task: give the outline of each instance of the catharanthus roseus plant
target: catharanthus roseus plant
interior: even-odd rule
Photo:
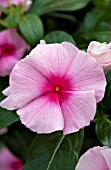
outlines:
[[[5,108],[10,110],[17,109],[17,113],[20,117],[21,122],[34,132],[43,133],[50,133],[57,130],[63,130],[63,133],[66,134],[72,133],[77,131],[85,126],[89,125],[91,120],[94,118],[96,111],[96,103],[102,100],[104,94],[106,83],[104,75],[102,68],[96,61],[96,60],[86,53],[80,50],[70,43],[66,42],[60,44],[41,44],[36,47],[28,56],[16,64],[10,75],[10,81],[9,94],[6,94],[8,96],[5,100],[1,102],[1,106]]]
[[[82,1],[73,0],[0,0],[0,170],[90,170],[111,170],[110,164],[111,156],[111,66],[111,2],[106,0],[101,1],[97,0],[80,0]]]

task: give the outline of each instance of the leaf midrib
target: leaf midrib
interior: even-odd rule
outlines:
[[[63,135],[57,146],[54,151],[52,156],[49,162],[46,170],[49,170],[51,164],[54,158],[56,153],[60,146],[62,142],[65,137],[65,135]]]

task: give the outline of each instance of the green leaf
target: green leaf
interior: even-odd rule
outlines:
[[[31,46],[35,46],[40,40],[43,36],[44,31],[43,29],[43,25],[41,19],[37,16],[33,14],[28,14],[24,16],[23,16],[20,21],[19,24],[19,28],[21,33],[25,39]]]
[[[51,0],[36,0],[32,5],[30,10],[29,11],[29,12],[39,14],[37,15],[41,15],[54,11],[73,11],[78,10],[85,7],[89,2],[91,0],[78,0],[80,1],[76,0],[55,0],[57,1]]]
[[[95,131],[96,129],[96,134],[98,139],[102,144],[111,148],[111,121],[107,118],[105,118],[102,120],[97,121]]]
[[[111,8],[111,0],[101,0],[103,1],[99,0],[92,0],[94,4],[100,7],[106,8],[110,9],[108,8]]]
[[[5,109],[1,108],[0,109],[0,128],[3,128],[8,126],[17,121],[19,121],[19,117],[17,115],[14,111],[9,111]]]
[[[67,33],[63,31],[54,31],[49,33],[44,37],[44,41],[45,39],[46,43],[50,44],[51,43],[61,43],[65,41],[70,42],[74,44],[76,44],[74,40],[71,35],[70,35]]]
[[[9,24],[9,27],[16,27],[20,19],[20,12],[19,11],[15,11],[15,12],[10,14],[4,21],[8,26]]]
[[[9,9],[5,8],[4,7],[0,5],[0,9],[4,14],[8,14],[9,13]]]
[[[34,140],[31,145],[29,149],[27,158],[26,163],[23,169],[24,170],[37,170],[37,167],[39,167],[39,170],[74,170],[75,165],[76,165],[81,148],[83,141],[83,130],[82,130],[77,133],[76,133],[69,135],[64,136],[64,135],[58,132],[47,135],[38,135]]]
[[[17,156],[21,158],[23,162],[25,161],[27,153],[29,146],[31,143],[33,139],[36,135],[36,133],[34,133],[24,127],[23,125],[19,124],[15,123],[17,124],[13,124],[8,130],[8,133],[4,134],[2,137],[3,140],[10,150]]]
[[[103,20],[103,18],[106,13],[107,12],[103,9],[98,8],[94,8],[88,12],[85,17],[82,26],[81,24],[81,29],[84,33],[88,34],[86,33],[91,32],[92,34],[92,30],[94,30],[98,23],[102,20]]]

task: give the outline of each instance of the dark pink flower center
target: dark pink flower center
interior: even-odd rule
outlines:
[[[23,166],[23,163],[19,160],[15,160],[17,161],[13,161],[11,164],[11,166],[12,170],[22,170]]]
[[[12,44],[2,44],[4,45],[0,45],[0,58],[9,56],[14,55],[16,49],[14,45]]]
[[[44,88],[44,91],[49,91],[49,92],[45,94],[48,94],[49,98],[49,99],[51,102],[55,102],[56,104],[57,100],[56,99],[58,98],[55,96],[59,95],[58,96],[59,101],[63,101],[62,102],[66,100],[67,100],[68,96],[69,98],[69,93],[68,95],[67,91],[72,91],[72,88],[71,79],[69,79],[65,77],[63,77],[51,75],[50,79],[49,77],[50,82],[44,85],[46,86],[42,87]]]

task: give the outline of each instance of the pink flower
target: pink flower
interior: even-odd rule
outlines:
[[[30,48],[28,44],[21,38],[15,29],[9,29],[7,30],[1,31],[0,34],[0,76],[5,76],[9,75],[12,70],[12,69],[17,62],[22,58],[25,53],[26,52],[30,50]]]
[[[14,5],[22,4],[21,5],[24,3],[24,0],[0,0],[0,6],[2,6],[6,8],[9,6],[9,2]]]
[[[75,169],[76,170],[111,170],[111,149],[106,147],[98,147],[100,146],[89,149],[85,154],[83,154],[79,160],[79,161]]]
[[[102,66],[104,70],[106,70],[110,68],[111,68],[111,48],[110,50],[111,46],[111,43],[107,44],[105,43],[101,43],[94,41],[90,42],[90,43],[88,47],[87,52],[99,62]]]
[[[8,148],[5,147],[1,149],[0,152],[0,170],[22,170],[23,166],[23,164],[20,159],[14,156],[8,149]]]
[[[88,54],[80,50],[70,43],[64,42],[61,44],[51,44],[47,45],[42,41],[36,48],[32,50],[30,54],[25,58],[18,62],[14,68],[10,76],[10,87],[2,92],[7,96],[8,96],[5,100],[1,102],[1,106],[10,110],[17,109],[17,114],[20,116],[21,122],[34,132],[43,133],[50,133],[59,130],[63,130],[64,134],[72,133],[77,131],[85,126],[89,125],[91,120],[94,118],[96,110],[96,102],[101,101],[104,95],[105,88],[106,84],[105,78],[102,67],[97,63],[95,59]]]
[[[8,8],[9,6],[9,2],[14,5],[19,5],[17,4],[23,5],[25,1],[25,0],[0,0],[0,6],[5,7],[3,8]],[[32,3],[32,0],[26,0],[26,5],[25,11],[27,11],[30,7]],[[0,14],[1,16],[1,12],[0,10]]]

